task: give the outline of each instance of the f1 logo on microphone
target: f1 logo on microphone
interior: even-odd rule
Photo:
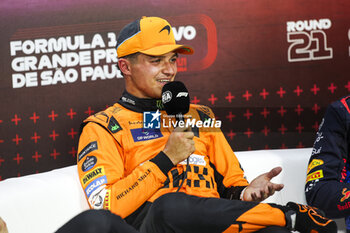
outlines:
[[[160,118],[161,114],[158,109],[156,112],[144,112],[143,115],[143,128],[148,129],[160,129],[161,127],[161,120]]]
[[[178,98],[183,97],[187,97],[188,96],[188,92],[179,92],[176,97]]]

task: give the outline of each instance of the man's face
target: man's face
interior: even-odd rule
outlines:
[[[130,76],[126,78],[126,90],[131,94],[137,97],[142,98],[161,98],[162,89],[165,84],[174,80],[175,76],[177,72],[177,68],[176,61],[178,56],[175,52],[170,52],[160,56],[151,56],[143,54],[139,54],[136,58],[130,61]]]

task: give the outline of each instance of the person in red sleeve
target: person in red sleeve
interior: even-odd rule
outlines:
[[[156,17],[143,17],[125,26],[119,34],[117,41],[118,66],[125,79],[125,90],[118,102],[105,110],[89,117],[83,123],[79,143],[77,159],[80,181],[92,209],[106,209],[119,216],[136,229],[144,233],[169,232],[211,233],[216,232],[272,232],[276,233],[289,232],[294,229],[303,233],[316,232],[336,233],[337,229],[334,221],[324,218],[317,209],[289,202],[287,206],[259,203],[284,187],[269,181],[281,172],[280,166],[259,176],[249,184],[235,155],[219,128],[199,128],[166,126],[160,123],[166,115],[161,100],[162,89],[165,84],[174,81],[177,71],[176,62],[179,54],[191,55],[195,51],[190,46],[176,44],[172,28],[166,20]],[[215,119],[214,113],[206,106],[191,104],[186,117],[191,120],[204,122]]]

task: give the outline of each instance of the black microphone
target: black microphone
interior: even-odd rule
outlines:
[[[179,81],[174,81],[168,83],[163,86],[162,91],[162,102],[165,110],[168,115],[175,115],[177,121],[184,121],[184,116],[189,110],[190,103],[190,99],[189,94],[187,89],[183,83]]]
[[[184,115],[189,112],[190,103],[190,99],[189,94],[187,89],[183,83],[179,81],[175,81],[167,83],[163,86],[162,91],[162,102],[165,110],[168,115],[175,115],[176,120],[177,122],[184,121]],[[189,158],[187,158],[186,167],[184,171],[181,175],[182,175],[182,181],[178,188],[176,192],[179,192],[184,183],[185,179],[187,179],[187,174],[190,169]]]

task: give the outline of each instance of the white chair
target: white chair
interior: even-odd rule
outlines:
[[[79,181],[77,170],[77,166],[73,165],[65,168],[57,169],[48,172],[20,177],[7,179],[0,182],[0,215],[6,222],[10,233],[52,233],[74,216],[89,208],[89,207]],[[280,166],[284,169],[281,174],[272,181],[278,183],[283,183],[285,186],[283,190],[268,198],[265,202],[271,202],[281,204],[285,204],[289,201],[305,204],[304,187],[308,160],[311,154],[311,148],[304,149],[264,150],[255,151],[235,152],[245,172],[246,178],[250,181],[259,175],[268,171],[275,166]],[[345,227],[344,220],[341,219],[337,221],[339,233],[345,233]]]

